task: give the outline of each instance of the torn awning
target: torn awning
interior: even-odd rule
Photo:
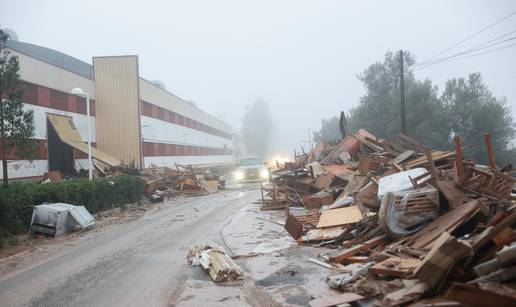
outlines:
[[[53,114],[48,114],[47,116],[49,120],[59,137],[61,141],[84,153],[88,154],[88,145],[82,141],[82,139],[71,117]],[[92,157],[105,163],[111,166],[117,166],[123,162],[119,159],[92,146]]]

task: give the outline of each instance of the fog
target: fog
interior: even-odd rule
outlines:
[[[308,1],[101,1],[46,1],[2,0],[0,4],[0,25],[15,30],[20,40],[55,49],[90,63],[93,56],[134,54],[139,56],[140,74],[148,80],[161,80],[172,93],[196,103],[199,107],[231,124],[235,131],[239,131],[245,106],[260,97],[268,101],[274,116],[274,134],[272,148],[273,153],[290,154],[308,138],[308,129],[319,130],[321,120],[353,107],[365,91],[356,75],[376,61],[381,61],[386,51],[407,50],[423,61],[515,10],[516,2],[512,1]],[[496,96],[506,96],[516,119],[516,47],[477,57],[435,65],[416,71],[417,78],[429,78],[441,89],[448,78],[465,76],[471,72],[481,72],[486,83]],[[450,55],[516,29],[516,15],[452,50]]]

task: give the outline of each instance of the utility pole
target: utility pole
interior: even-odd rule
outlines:
[[[312,143],[312,138],[311,131],[312,130],[308,129],[308,141],[310,150],[314,149],[313,148]]]
[[[404,74],[404,57],[403,50],[399,50],[399,58],[400,64],[399,62],[400,70],[400,91],[401,123],[401,130],[403,134],[406,134],[406,114],[405,95]]]

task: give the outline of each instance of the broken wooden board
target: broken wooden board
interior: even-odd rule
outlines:
[[[455,262],[470,255],[472,251],[470,245],[466,241],[457,239],[447,232],[443,232],[436,240],[428,254],[426,255],[421,264],[414,272],[420,281],[424,282],[433,289],[437,289],[446,276],[450,271]]]
[[[356,301],[364,299],[364,297],[360,295],[353,293],[344,293],[339,295],[333,296],[324,297],[315,299],[310,301],[309,304],[312,307],[329,307]]]
[[[321,167],[329,173],[344,180],[348,181],[350,176],[354,173],[353,169],[350,166],[346,165],[327,165]]]
[[[396,164],[398,165],[402,163],[411,157],[415,154],[415,151],[411,150],[406,150],[400,154],[395,158],[390,161],[391,164]]]
[[[333,163],[338,160],[340,156],[343,152],[347,152],[352,156],[357,154],[360,150],[361,142],[355,137],[350,135],[342,139],[339,144],[335,146],[331,152],[326,156],[322,162],[324,165],[328,162]]]
[[[416,258],[396,257],[392,257],[381,262],[376,264],[368,270],[378,275],[392,276],[402,278],[407,278],[411,276],[416,268],[420,265],[422,261]]]
[[[337,239],[341,237],[348,232],[349,229],[347,227],[337,226],[335,227],[316,229],[309,230],[306,234],[296,241],[304,243],[313,242],[317,242],[322,241],[333,240]]]
[[[359,176],[358,172],[350,176],[349,177],[348,183],[344,189],[343,194],[347,195],[353,192],[356,192],[363,188],[369,181],[369,177],[360,175]]]
[[[350,256],[345,259],[346,264],[347,263],[365,263],[370,262],[370,257],[366,256]]]
[[[334,201],[332,196],[328,193],[323,191],[312,195],[302,197],[302,200],[304,205],[306,209],[318,209],[322,207],[324,205],[328,205],[333,204]]]
[[[407,168],[405,169],[410,169],[420,167],[425,167],[427,166],[429,162],[427,157],[426,156],[422,156],[420,157],[415,159],[403,165]],[[450,158],[455,156],[455,152],[432,151],[431,151],[431,156],[434,162],[438,162],[442,160]]]
[[[217,180],[200,180],[199,183],[202,187],[205,190],[210,194],[218,192],[218,187],[219,181]]]
[[[305,227],[309,226],[313,228],[318,221],[321,214],[316,210],[312,210],[300,212],[296,212],[296,210],[292,210],[287,208],[287,217],[284,228],[294,239],[298,239],[306,232]]]
[[[353,256],[365,249],[366,249],[366,245],[364,244],[359,244],[354,246],[338,252],[339,253],[335,255],[330,257],[330,261],[340,263],[344,261],[349,257]]]
[[[507,228],[513,225],[516,221],[516,213],[512,213],[512,214],[503,219],[503,220],[494,226],[487,227],[482,233],[476,235],[471,238],[473,251],[477,251],[478,250]]]
[[[361,244],[356,245],[347,249],[339,251],[329,258],[332,261],[341,263],[348,260],[348,258],[352,257],[356,254],[364,250],[369,250],[385,242],[388,237],[384,234],[378,236],[366,241]]]
[[[462,303],[466,306],[476,307],[485,306],[516,306],[516,300],[512,297],[507,296],[496,293],[491,291],[485,290],[473,284],[454,283],[447,292],[443,298]]]
[[[434,185],[440,192],[448,201],[451,208],[455,209],[464,203],[470,200],[469,196],[456,186],[454,181],[445,181],[439,180],[434,183]]]
[[[325,173],[325,174],[320,175],[315,179],[314,186],[318,188],[319,189],[325,189],[329,188],[332,183],[335,179],[335,177],[334,175],[329,173]]]
[[[463,223],[473,216],[479,209],[479,200],[472,200],[450,211],[449,211],[425,226],[419,231],[408,238],[411,247],[417,249],[421,249],[426,247],[436,239],[444,232],[452,232]]]
[[[352,224],[356,223],[362,220],[363,216],[358,206],[352,206],[348,207],[328,210],[323,211],[316,228],[321,228]]]
[[[297,239],[301,237],[303,229],[303,225],[301,221],[299,221],[297,217],[289,212],[288,212],[284,227],[285,229],[290,235],[292,238]]]

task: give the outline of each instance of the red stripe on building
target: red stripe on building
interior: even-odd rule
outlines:
[[[36,153],[34,157],[31,158],[34,160],[48,160],[48,153],[47,140],[35,140],[36,144]],[[11,148],[7,154],[7,160],[15,160],[17,161],[22,160],[27,160],[27,158],[16,154],[16,148]],[[87,159],[88,157],[87,153],[84,153],[75,149],[74,150],[74,159]],[[96,147],[96,143],[92,143],[92,147]],[[2,154],[0,151],[0,159],[2,158]]]
[[[35,160],[41,160],[46,159],[48,158],[47,141],[45,140],[35,140],[36,144],[36,152],[34,157],[31,157]],[[10,148],[7,153],[7,159],[10,160],[27,160],[27,158],[17,155],[17,153],[16,148]],[[0,160],[3,156],[1,152],[0,151]]]
[[[86,99],[67,93],[53,89],[23,81],[20,81],[24,90],[22,98],[22,102],[29,104],[61,110],[85,115],[87,114]],[[90,99],[91,116],[95,116],[95,100]]]
[[[221,130],[206,125],[202,123],[182,115],[147,102],[141,100],[141,114],[150,117],[189,128],[224,138],[231,140],[232,139],[232,135]]]
[[[227,148],[217,148],[194,146],[188,145],[172,144],[168,144],[152,142],[144,142],[143,151],[143,157],[162,156],[200,156],[223,155],[232,155],[234,150]]]

